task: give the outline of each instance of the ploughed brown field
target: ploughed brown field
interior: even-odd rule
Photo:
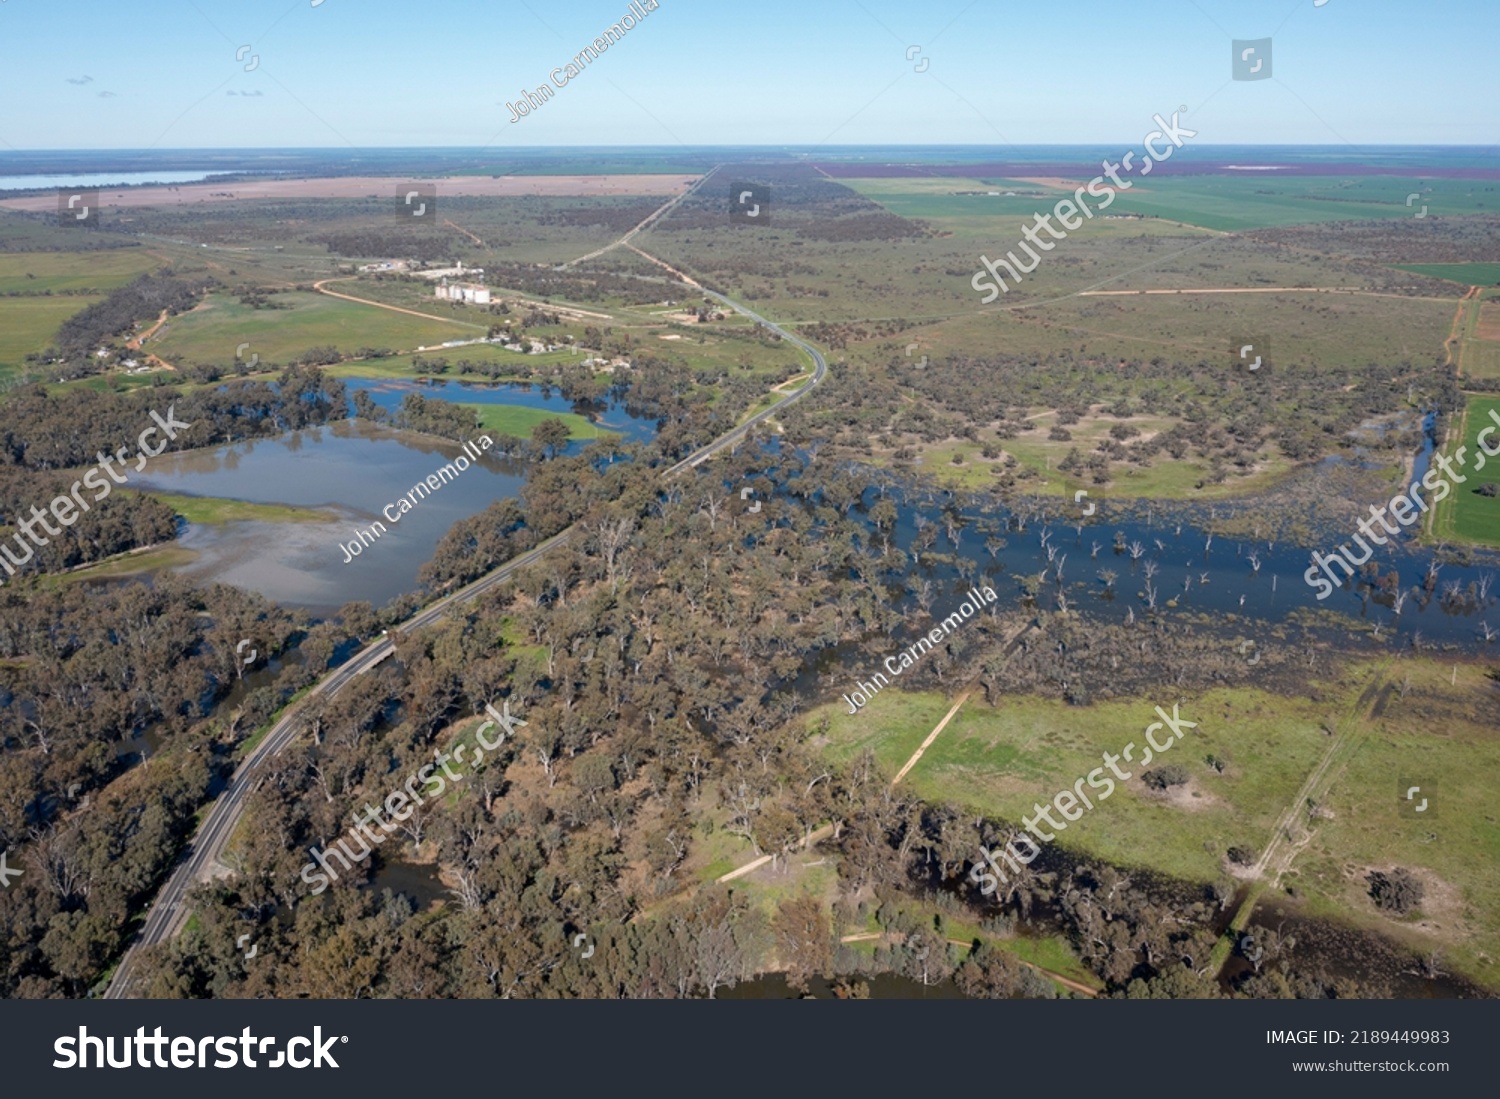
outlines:
[[[455,197],[671,195],[684,191],[699,177],[688,175],[579,175],[575,176],[462,176],[416,181],[398,177],[348,177],[264,180],[235,183],[200,183],[129,188],[104,188],[102,194],[106,207],[185,205],[255,199],[395,197],[398,186],[415,182],[436,184],[438,195]],[[0,200],[0,207],[33,212],[55,211],[58,199],[50,194]]]

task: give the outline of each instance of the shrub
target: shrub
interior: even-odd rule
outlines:
[[[1371,872],[1367,879],[1370,887],[1369,893],[1378,909],[1404,915],[1416,909],[1423,899],[1424,889],[1420,881],[1405,869],[1397,867],[1388,874],[1378,871]]]
[[[1185,785],[1190,777],[1183,766],[1174,764],[1146,771],[1141,774],[1142,781],[1149,787],[1159,791],[1163,791],[1173,786]]]

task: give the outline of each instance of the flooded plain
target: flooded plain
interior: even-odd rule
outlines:
[[[310,509],[303,521],[238,520],[220,524],[186,523],[176,543],[195,557],[176,571],[198,583],[221,582],[259,593],[281,604],[327,615],[349,601],[367,601],[377,607],[418,587],[417,574],[451,526],[502,499],[519,496],[529,465],[526,461],[463,448],[460,444],[351,419],[340,423],[207,449],[166,455],[154,460],[144,476],[131,478],[132,487],[177,494]],[[655,425],[615,404],[572,402],[545,388],[350,379],[350,390],[367,389],[378,404],[393,409],[407,392],[478,404],[505,404],[585,416],[597,426],[632,440],[650,437]],[[412,491],[445,465],[468,466],[425,495]],[[567,450],[574,454],[589,443],[575,440]],[[407,511],[399,510],[408,493],[415,499]]]

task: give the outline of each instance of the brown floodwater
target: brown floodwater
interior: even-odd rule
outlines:
[[[218,525],[188,524],[177,543],[195,556],[176,570],[199,583],[221,582],[258,592],[280,603],[326,613],[353,599],[379,606],[417,586],[417,574],[453,523],[479,512],[496,500],[517,496],[524,482],[525,463],[486,455],[475,460],[457,444],[352,420],[333,425],[158,458],[131,485],[165,492],[327,510],[330,520],[299,522],[235,521]],[[383,512],[444,465],[462,457],[469,467],[401,515],[395,507]],[[350,542],[360,553],[345,554]]]

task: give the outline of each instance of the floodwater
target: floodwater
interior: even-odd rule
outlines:
[[[458,444],[353,419],[286,435],[161,456],[131,480],[132,486],[172,493],[327,510],[333,518],[306,522],[236,521],[219,525],[186,524],[176,544],[196,554],[193,562],[176,570],[199,584],[221,582],[259,593],[281,604],[327,615],[349,601],[366,601],[377,607],[418,587],[418,572],[453,525],[501,499],[518,497],[530,465],[525,461],[500,457],[493,450],[476,460]],[[465,403],[521,405],[556,412],[575,412],[631,441],[650,437],[656,425],[613,404],[570,402],[550,388],[513,385],[486,386],[448,381],[431,384],[350,378],[349,389],[366,389],[378,404],[394,409],[408,391]],[[473,464],[401,514],[394,505],[441,467],[459,457]],[[576,440],[567,450],[573,454],[590,444]]]
[[[280,603],[326,612],[354,599],[378,606],[417,586],[417,573],[450,527],[499,499],[516,496],[524,482],[524,464],[485,455],[393,523],[381,511],[403,497],[428,476],[465,452],[459,445],[348,420],[335,425],[157,458],[133,484],[166,492],[329,510],[333,520],[300,522],[237,521],[215,526],[187,524],[177,544],[196,553],[196,561],[178,570],[198,583],[222,582],[260,593]],[[350,559],[343,547],[353,540],[362,552]],[[359,531],[366,531],[368,545],[360,544]]]
[[[377,405],[393,413],[409,393],[416,392],[425,397],[441,399],[452,403],[518,406],[560,414],[572,413],[584,416],[600,429],[620,434],[623,442],[646,442],[655,434],[655,424],[650,420],[628,414],[619,404],[566,400],[554,387],[521,383],[492,384],[448,379],[415,380],[406,379],[345,378],[351,399],[355,391],[365,390]],[[463,360],[468,347],[460,346],[427,352],[429,359],[447,359],[451,364]],[[585,441],[577,440],[569,444],[565,454],[573,455],[589,444]]]
[[[437,902],[449,899],[449,891],[439,878],[437,865],[428,863],[416,863],[397,858],[381,858],[366,887],[377,892],[388,889],[393,893],[406,896],[417,910],[424,910]]]

